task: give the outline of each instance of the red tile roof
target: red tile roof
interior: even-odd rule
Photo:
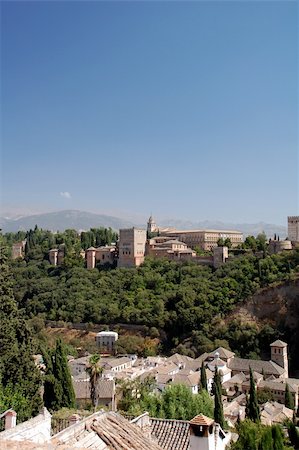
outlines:
[[[195,416],[190,422],[191,425],[195,425],[208,426],[212,425],[214,422],[214,420],[202,414]]]
[[[151,434],[157,441],[160,447],[165,450],[189,450],[190,446],[190,434],[189,430],[190,426],[188,421],[166,419],[150,418],[151,428]]]

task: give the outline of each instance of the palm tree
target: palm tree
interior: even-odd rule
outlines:
[[[96,409],[98,402],[97,387],[98,381],[101,376],[103,371],[103,367],[100,366],[100,355],[96,354],[95,354],[90,357],[89,361],[89,365],[87,366],[86,370],[89,375],[90,379],[90,388],[92,404],[94,408],[95,409]]]

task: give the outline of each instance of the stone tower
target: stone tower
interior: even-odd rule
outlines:
[[[119,229],[119,245],[118,243],[119,250],[118,263],[118,267],[134,267],[138,266],[144,262],[145,252],[146,236],[146,232],[145,230],[133,227],[128,229]]]
[[[288,378],[288,360],[287,347],[287,343],[284,342],[280,340],[276,340],[276,341],[271,344],[270,343],[271,351],[271,360],[280,366],[285,369],[285,378]]]
[[[151,215],[148,220],[147,225],[147,232],[148,234],[153,233],[158,231],[158,228],[156,223],[152,216],[153,215]]]
[[[95,268],[96,260],[95,256],[96,250],[94,247],[91,247],[87,249],[85,255],[86,253],[87,269],[91,269]]]
[[[51,249],[49,252],[49,258],[50,264],[55,265],[56,267],[57,263],[58,253],[58,249]]]

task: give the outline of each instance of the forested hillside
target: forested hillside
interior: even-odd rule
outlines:
[[[76,259],[61,267],[51,267],[48,261],[34,255],[34,259],[12,261],[15,297],[28,317],[38,316],[50,320],[62,320],[68,322],[82,322],[110,324],[121,323],[141,324],[159,330],[162,343],[162,350],[167,352],[176,350],[194,356],[213,349],[215,345],[226,345],[243,357],[250,356],[257,357],[267,349],[271,340],[279,336],[283,337],[283,330],[273,329],[270,325],[242,324],[237,320],[226,322],[225,318],[238,302],[242,302],[260,288],[278,282],[295,278],[298,271],[299,255],[298,250],[289,253],[261,258],[250,255],[239,257],[216,270],[191,263],[180,264],[163,260],[146,260],[143,266],[133,269],[88,270],[76,265]]]

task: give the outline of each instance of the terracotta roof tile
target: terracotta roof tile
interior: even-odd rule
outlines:
[[[157,441],[161,448],[165,450],[189,450],[190,447],[189,444],[190,439],[189,434],[189,430],[190,426],[188,421],[174,420],[166,419],[150,418],[151,428],[152,432],[152,436],[157,439]]]
[[[234,356],[235,354],[235,353],[222,347],[219,347],[208,355],[211,357],[215,357],[215,354],[218,353],[220,358],[230,358]]]
[[[214,422],[214,420],[202,414],[195,416],[190,422],[190,424],[194,425],[209,426],[213,424]]]
[[[145,436],[144,432],[137,425],[133,424],[117,413],[111,412],[100,411],[75,424],[52,437],[50,443],[55,445],[55,449],[59,450],[67,446],[67,448],[78,448],[105,450],[163,450],[151,437]]]
[[[284,369],[274,362],[272,361],[264,361],[260,360],[246,359],[234,357],[227,366],[234,371],[238,371],[242,372],[247,371],[247,372],[251,369],[256,372],[261,373],[264,371],[265,375],[274,375],[279,376],[285,373],[285,369]]]

